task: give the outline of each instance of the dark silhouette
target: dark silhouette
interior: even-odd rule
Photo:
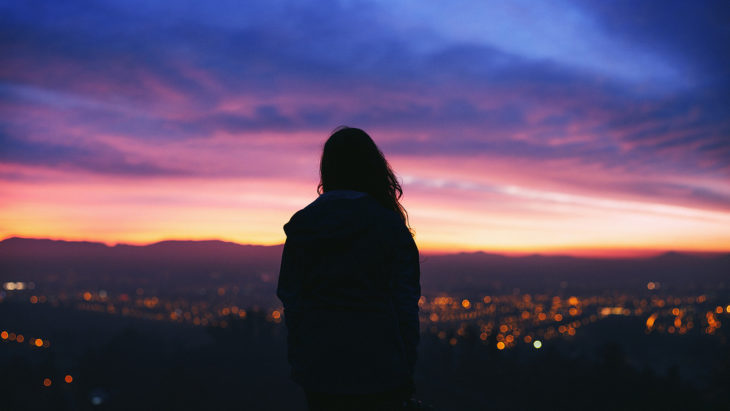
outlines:
[[[420,296],[420,273],[418,251],[407,224],[407,214],[399,202],[402,190],[381,151],[363,130],[345,127],[335,131],[324,146],[320,168],[319,198],[295,214],[284,227],[287,237],[283,252],[277,294],[283,304],[288,335],[288,355],[293,380],[304,388],[310,410],[345,409],[381,410],[400,409],[415,405],[410,399],[413,392],[413,378],[419,332],[418,303]]]

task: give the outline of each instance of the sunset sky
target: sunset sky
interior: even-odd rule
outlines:
[[[363,128],[375,139],[404,183],[404,200],[420,248],[425,251],[479,250],[510,253],[637,254],[670,250],[730,252],[730,4],[726,1],[433,1],[429,0],[301,1],[0,0],[0,238],[17,236],[143,244],[165,239],[218,239],[257,244],[283,243],[282,224],[316,197],[319,157],[324,140],[339,124]]]

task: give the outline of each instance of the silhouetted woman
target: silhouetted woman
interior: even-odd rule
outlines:
[[[407,223],[407,214],[399,202],[403,191],[384,156],[370,137],[361,129],[344,127],[336,130],[325,143],[320,164],[319,198],[295,214],[284,227],[287,237],[283,253],[277,293],[283,304],[288,335],[288,355],[293,378],[305,391],[310,410],[380,410],[405,409],[413,389],[413,374],[419,337],[418,302],[420,295],[419,254]]]

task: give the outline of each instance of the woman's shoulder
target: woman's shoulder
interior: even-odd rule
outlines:
[[[378,225],[397,229],[405,225],[398,213],[383,206],[373,197],[366,193],[350,190],[333,190],[322,194],[308,205],[294,213],[287,224],[312,220],[320,220],[325,219],[331,221],[357,220],[373,225]]]

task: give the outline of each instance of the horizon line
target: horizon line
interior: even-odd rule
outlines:
[[[691,250],[675,248],[670,249],[629,247],[577,247],[545,248],[535,247],[511,250],[499,249],[495,250],[485,249],[432,248],[426,247],[419,247],[421,254],[432,256],[462,254],[476,254],[480,253],[513,257],[540,256],[560,257],[589,258],[625,259],[638,258],[650,258],[672,253],[707,257],[730,254],[730,250]],[[132,246],[143,247],[166,242],[215,242],[228,243],[243,246],[253,246],[270,247],[283,246],[284,242],[270,243],[246,243],[220,238],[164,238],[156,241],[140,242],[110,242],[99,240],[56,237],[28,237],[20,235],[8,235],[1,239],[0,243],[10,239],[43,240],[76,243],[83,242],[101,244],[111,248],[118,246]]]

